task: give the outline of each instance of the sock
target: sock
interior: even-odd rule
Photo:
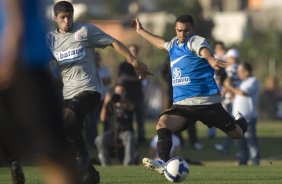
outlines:
[[[159,155],[159,156],[163,161],[167,162],[170,158],[170,152],[172,145],[172,133],[169,129],[163,128],[159,129],[157,131],[158,138],[157,147]]]
[[[248,128],[248,124],[246,120],[244,119],[246,118],[241,118],[237,120],[235,120],[236,125],[237,123],[242,130],[244,134],[246,132]]]
[[[85,145],[84,140],[82,133],[82,126],[80,122],[79,121],[75,121],[65,126],[66,139],[70,147],[73,156],[76,160],[77,165],[82,168],[86,168],[89,162],[90,158],[90,157]]]
[[[90,158],[89,154],[86,148],[86,146],[84,142],[83,136],[82,135],[78,137],[74,140],[73,140],[70,142],[73,147],[74,150],[76,154],[76,160],[79,167],[86,168],[88,166]]]

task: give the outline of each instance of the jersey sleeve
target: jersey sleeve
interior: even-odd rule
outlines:
[[[188,49],[197,54],[197,56],[201,57],[200,55],[200,51],[202,48],[206,48],[210,50],[211,52],[212,53],[213,53],[212,49],[208,42],[205,38],[195,35],[196,36],[191,37],[187,43],[187,45]]]
[[[91,45],[100,48],[104,48],[109,45],[114,41],[114,38],[104,32],[94,25],[89,24],[87,27],[88,29],[88,41],[90,44]]]
[[[242,83],[239,88],[241,90],[247,95],[250,96],[258,91],[259,87],[259,85],[257,81],[258,80],[256,80],[252,78],[250,79],[249,79],[243,82]]]
[[[163,46],[168,52],[170,50],[172,46],[174,41],[175,41],[176,37],[174,37],[171,41],[167,42],[164,43]]]

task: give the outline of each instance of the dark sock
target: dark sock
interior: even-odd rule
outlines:
[[[77,138],[77,139],[72,141],[71,144],[72,144],[74,149],[76,153],[76,160],[78,165],[82,167],[87,167],[90,160],[90,157],[85,145],[84,140],[82,136],[82,135],[78,137]]]
[[[246,132],[248,128],[248,124],[245,118],[241,118],[237,120],[235,120],[236,125],[237,123],[242,130],[244,134]]]
[[[159,129],[157,131],[158,138],[157,147],[160,159],[161,159],[166,162],[170,159],[170,152],[172,145],[172,133],[169,129],[163,128]]]

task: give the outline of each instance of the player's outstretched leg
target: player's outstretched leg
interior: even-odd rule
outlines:
[[[164,173],[165,163],[163,160],[155,160],[148,158],[143,158],[143,160],[142,161],[144,166],[148,169],[156,171],[161,174],[163,174]]]

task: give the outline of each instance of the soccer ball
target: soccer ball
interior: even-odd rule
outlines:
[[[187,162],[184,159],[180,158],[171,158],[165,165],[164,174],[167,180],[171,182],[180,182],[182,181],[188,176],[189,172],[189,166]]]

